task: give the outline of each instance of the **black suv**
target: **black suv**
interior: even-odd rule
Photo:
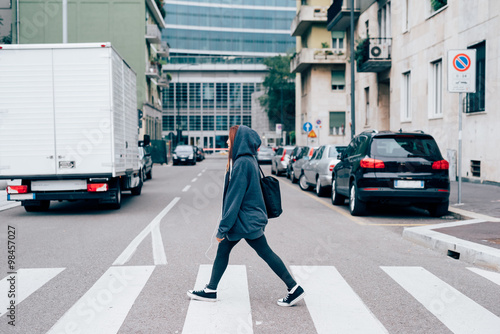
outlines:
[[[332,182],[332,203],[336,206],[344,203],[345,198],[349,198],[350,213],[354,216],[363,215],[369,202],[399,203],[424,207],[432,216],[439,217],[444,215],[448,212],[450,188],[450,184],[448,171],[449,165],[443,158],[437,145],[432,136],[418,132],[379,132],[371,129],[360,134],[353,139],[347,148],[339,157],[340,162],[334,168]]]

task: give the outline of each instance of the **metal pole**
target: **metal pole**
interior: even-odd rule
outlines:
[[[351,139],[353,139],[355,135],[355,74],[354,63],[355,65],[354,58],[354,0],[351,0],[350,17],[350,56],[351,62],[350,60],[351,70]]]
[[[281,144],[283,147],[283,135],[284,127],[283,110],[283,80],[280,81],[282,81],[281,84],[281,134],[280,132],[281,140]],[[281,79],[283,79],[282,77]]]
[[[459,93],[459,121],[458,142],[458,203],[456,204],[461,204],[462,180],[462,122],[463,104],[463,100],[462,94],[464,93]]]
[[[17,28],[17,32],[16,30],[17,36],[17,44],[20,44],[20,25],[20,16],[19,18],[20,13],[19,4],[19,0],[17,0],[16,6],[17,18],[16,22]]]
[[[62,14],[63,32],[63,43],[68,43],[67,23],[67,0],[63,0],[62,5]]]

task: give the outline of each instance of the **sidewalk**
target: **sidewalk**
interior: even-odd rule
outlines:
[[[500,272],[500,186],[462,182],[462,203],[457,205],[458,195],[458,182],[452,182],[451,187],[449,210],[459,217],[461,221],[420,227],[406,228],[403,233],[403,237],[407,239],[427,247],[432,248],[449,256],[458,259],[480,266],[495,270]]]

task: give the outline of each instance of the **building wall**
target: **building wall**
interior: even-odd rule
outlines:
[[[390,124],[392,130],[401,128],[405,130],[422,129],[435,137],[445,159],[449,152],[456,152],[458,148],[458,125],[459,93],[448,93],[447,86],[447,50],[467,48],[482,41],[486,41],[486,107],[484,112],[463,114],[463,143],[462,176],[475,180],[500,182],[500,170],[497,165],[500,160],[500,152],[494,148],[499,139],[498,130],[500,123],[500,115],[495,109],[500,102],[498,91],[499,72],[498,29],[500,29],[500,2],[493,0],[478,0],[473,7],[467,0],[448,1],[448,6],[436,13],[430,15],[430,8],[410,1],[411,16],[408,31],[404,31],[401,2],[394,2],[392,11],[393,27],[393,60],[391,74],[392,86]],[[442,116],[435,118],[429,116],[430,63],[441,58],[443,66],[442,85]],[[402,73],[411,70],[412,82],[412,116],[411,121],[402,122],[400,114],[401,106],[401,87]],[[481,161],[481,177],[472,177],[470,164],[472,159]]]
[[[0,18],[2,19],[2,23],[0,26],[0,44],[4,44],[4,37],[6,37],[10,36],[12,24],[13,24],[12,19],[11,0],[0,0]]]

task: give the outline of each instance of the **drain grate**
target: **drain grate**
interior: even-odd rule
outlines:
[[[448,250],[447,255],[452,258],[457,260],[460,258],[460,254],[459,252],[451,251],[453,250]]]

